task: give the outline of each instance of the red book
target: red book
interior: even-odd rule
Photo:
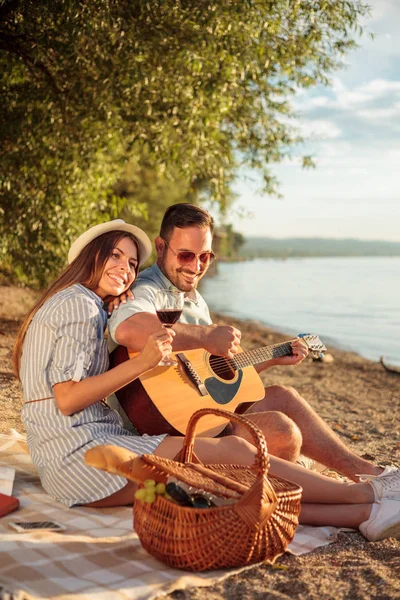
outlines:
[[[0,493],[0,517],[4,516],[18,509],[20,504],[18,499],[16,497],[10,496]]]

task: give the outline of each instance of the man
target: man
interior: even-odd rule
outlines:
[[[161,225],[160,234],[155,241],[158,261],[140,274],[133,287],[134,297],[114,311],[109,324],[110,335],[117,343],[137,351],[143,348],[149,335],[160,327],[154,304],[157,290],[163,288],[177,288],[185,293],[185,303],[181,319],[174,327],[176,334],[173,344],[174,352],[202,348],[214,355],[233,357],[239,350],[241,332],[233,326],[213,326],[207,305],[197,290],[198,283],[207,271],[214,257],[212,249],[213,231],[213,219],[206,210],[191,204],[176,204],[167,209]],[[363,473],[366,477],[389,476],[389,473],[400,472],[393,467],[382,468],[371,464],[353,453],[315,412],[306,401],[292,388],[275,385],[265,388],[265,397],[247,408],[245,415],[259,426],[266,438],[269,452],[273,455],[295,462],[300,453],[338,471],[353,480],[358,482],[358,474]],[[255,367],[260,372],[276,365],[297,365],[306,357],[308,351],[301,339],[291,341],[293,355],[265,361]],[[235,424],[230,424],[225,433],[245,437],[251,441],[246,432]]]

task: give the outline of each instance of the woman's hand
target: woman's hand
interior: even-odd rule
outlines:
[[[149,336],[146,344],[142,351],[136,356],[144,362],[146,370],[149,370],[157,366],[159,362],[171,353],[172,349],[172,343],[175,333],[172,329],[161,328]]]
[[[130,288],[128,290],[120,295],[109,302],[107,310],[108,312],[108,316],[110,316],[114,310],[117,310],[120,304],[125,304],[127,300],[133,300],[134,296]]]

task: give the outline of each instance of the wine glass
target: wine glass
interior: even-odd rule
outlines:
[[[177,290],[161,289],[156,293],[155,304],[156,312],[159,320],[165,328],[171,328],[179,319],[182,313],[184,302],[184,293]],[[167,366],[176,365],[176,361],[170,357],[166,357],[158,364],[161,366]]]

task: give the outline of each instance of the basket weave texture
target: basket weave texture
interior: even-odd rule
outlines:
[[[159,471],[175,477],[191,485],[227,498],[235,498],[235,504],[203,509],[181,506],[159,495],[153,504],[138,501],[134,503],[134,527],[143,546],[151,555],[171,567],[192,571],[199,571],[240,566],[262,562],[272,562],[284,552],[294,535],[298,522],[302,488],[294,483],[275,476],[268,477],[269,461],[266,442],[261,430],[243,416],[219,409],[202,409],[193,414],[189,421],[181,455],[181,462],[168,460],[152,455],[143,455],[142,459]],[[202,416],[211,413],[223,417],[242,425],[252,434],[257,451],[254,464],[250,467],[216,464],[204,466],[195,464],[193,454],[194,437],[196,424]]]

